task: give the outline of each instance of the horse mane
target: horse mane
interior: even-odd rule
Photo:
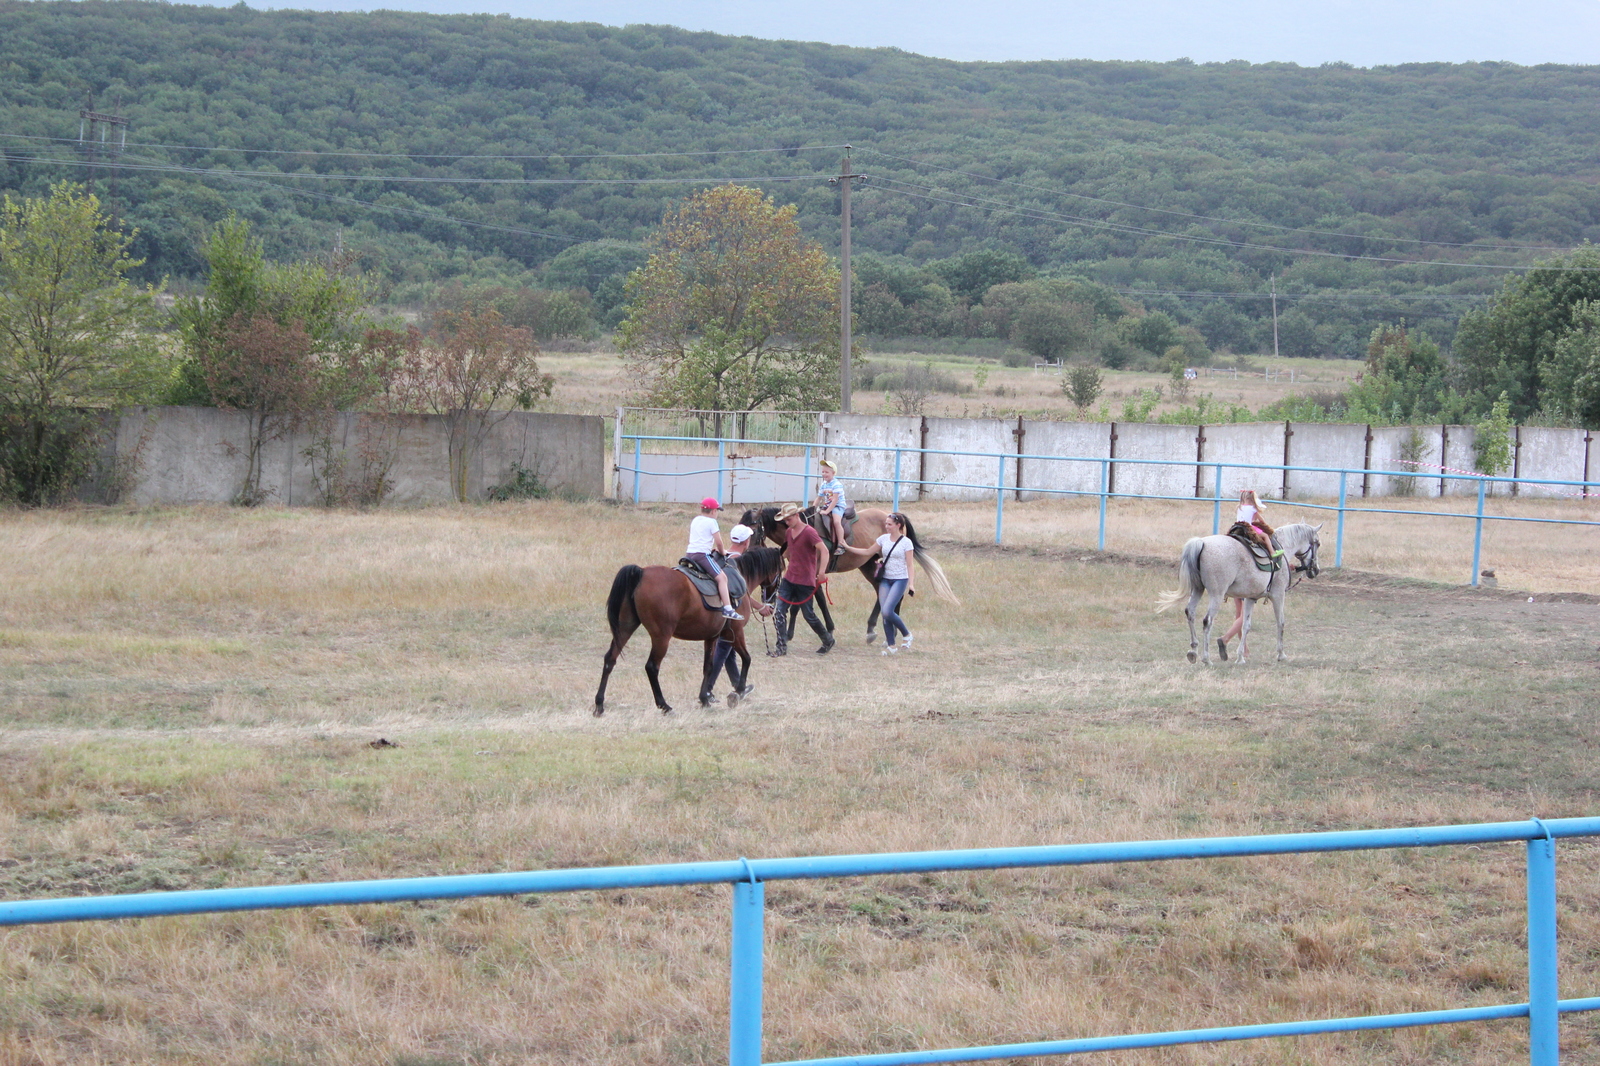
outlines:
[[[780,549],[767,547],[753,547],[738,556],[735,561],[740,572],[749,582],[757,582],[778,573],[782,568],[783,553]]]

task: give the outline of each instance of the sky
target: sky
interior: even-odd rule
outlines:
[[[941,58],[985,61],[1067,59],[1292,62],[1307,66],[1340,61],[1362,67],[1409,62],[1507,61],[1525,65],[1544,63],[1600,64],[1600,0],[1065,0],[834,0],[830,3],[772,0],[306,0],[287,3],[254,0],[251,6],[324,10],[396,9],[440,13],[504,13],[521,18],[597,22],[609,25],[664,24],[731,35],[898,49]]]

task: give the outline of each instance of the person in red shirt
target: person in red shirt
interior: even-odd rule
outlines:
[[[803,521],[799,504],[789,503],[780,508],[775,517],[787,527],[787,567],[778,587],[778,605],[775,623],[777,634],[776,649],[768,654],[775,657],[787,655],[788,612],[793,608],[798,609],[822,642],[817,654],[827,654],[834,646],[835,640],[817,616],[814,600],[818,587],[827,572],[829,557],[826,546],[819,534]]]

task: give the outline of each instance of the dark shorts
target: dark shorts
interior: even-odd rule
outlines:
[[[716,576],[723,574],[723,567],[717,563],[708,553],[690,553],[685,556],[707,573]]]

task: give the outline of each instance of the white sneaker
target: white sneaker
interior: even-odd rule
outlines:
[[[899,646],[903,650],[911,650],[913,637],[907,633],[903,638],[902,644]]]
[[[895,646],[891,645],[886,645],[882,652],[882,655],[887,656],[892,656],[896,654],[897,650]]]

